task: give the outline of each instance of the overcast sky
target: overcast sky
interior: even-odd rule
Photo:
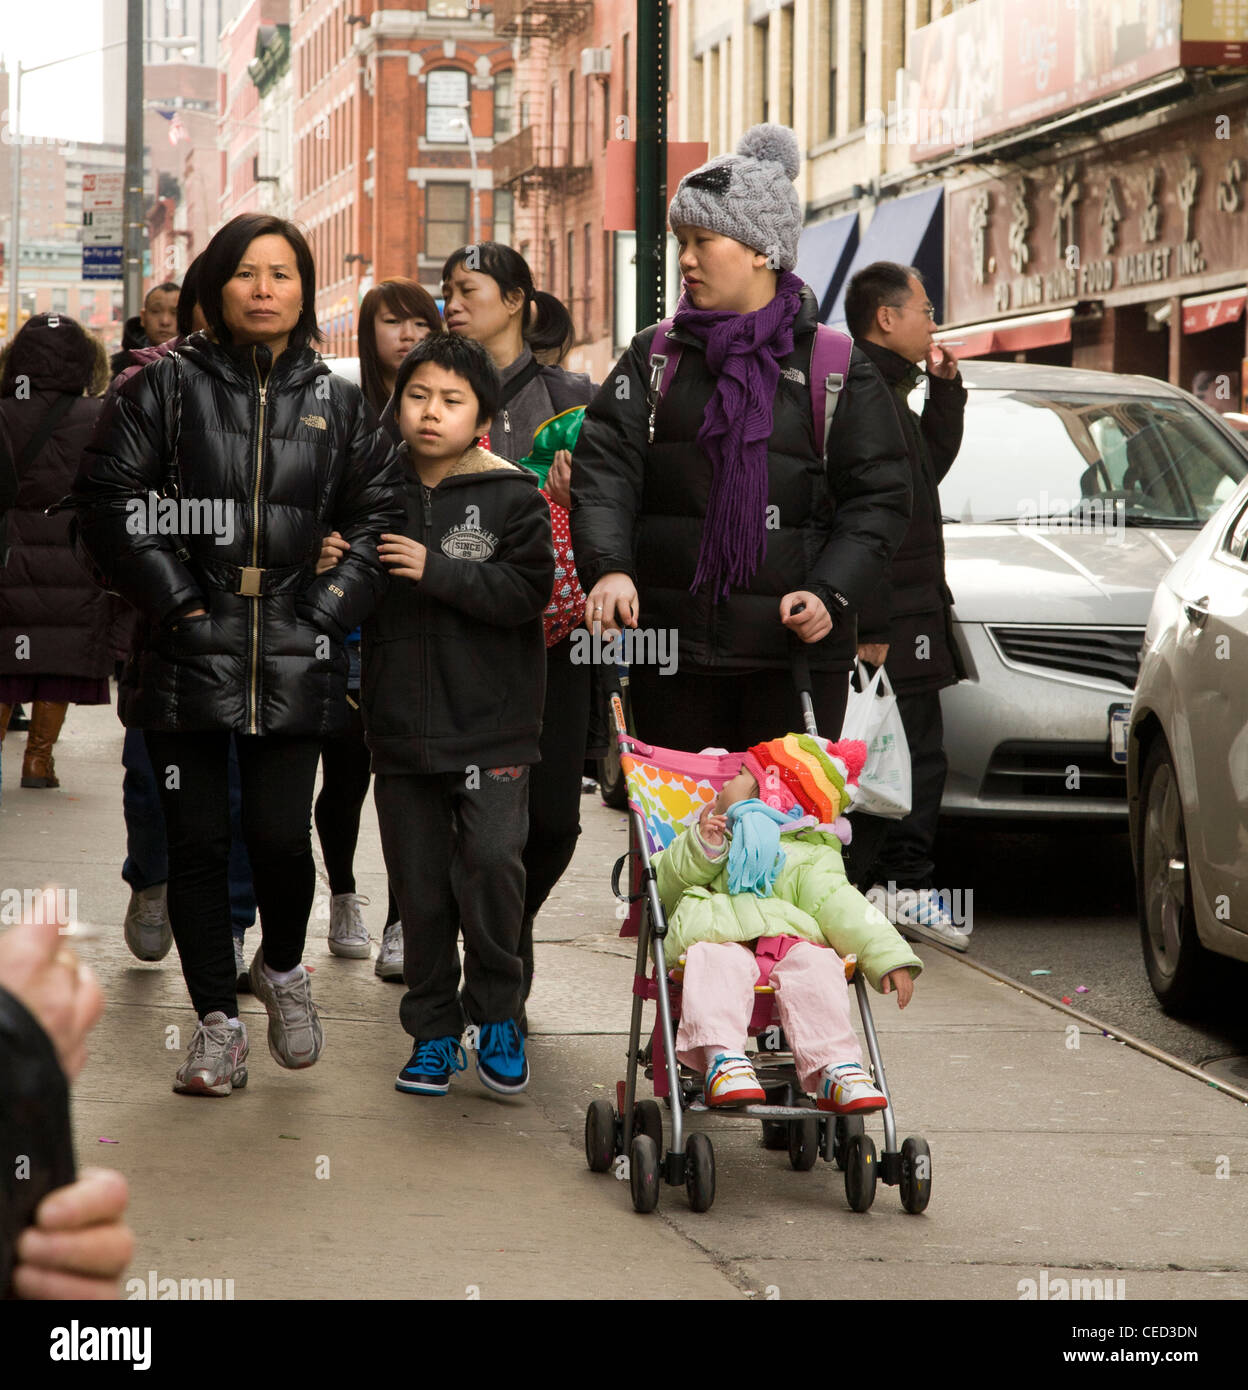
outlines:
[[[25,67],[97,48],[102,42],[102,5],[121,4],[123,0],[0,0],[3,16],[0,26],[0,51],[11,74],[19,58]],[[23,134],[98,142],[102,137],[102,58],[97,55],[52,67],[23,78],[20,126]],[[109,98],[124,105],[124,90],[118,90]]]

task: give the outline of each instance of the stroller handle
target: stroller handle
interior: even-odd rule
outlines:
[[[791,670],[801,706],[806,733],[813,737],[818,737],[818,730],[813,708],[813,683],[806,643],[790,630],[789,639]],[[806,605],[802,602],[795,605],[791,611],[791,615],[804,611]]]

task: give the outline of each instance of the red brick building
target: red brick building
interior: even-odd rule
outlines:
[[[496,33],[518,39],[516,135],[495,153],[495,182],[515,197],[515,244],[532,266],[538,286],[557,295],[570,309],[576,329],[576,344],[564,364],[601,380],[634,330],[634,234],[604,231],[608,143],[636,137],[636,2],[628,0],[495,0],[493,15]],[[675,107],[669,80],[669,127],[675,131]]]
[[[489,14],[458,0],[438,0],[381,7],[369,0],[290,0],[294,106],[295,217],[308,228],[318,266],[317,316],[329,339],[327,351],[355,355],[356,312],[363,290],[380,278],[407,275],[437,292],[444,255],[478,235],[510,234],[507,205],[495,206],[491,157],[496,137],[510,134],[512,52],[510,42],[494,39]]]

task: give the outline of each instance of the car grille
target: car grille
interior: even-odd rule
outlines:
[[[1111,761],[1106,742],[1090,743],[1020,741],[1001,743],[994,751],[980,789],[983,799],[1027,799],[1062,800],[1069,803],[1091,800],[1122,800],[1125,808],[1126,796],[1125,766]]]
[[[1117,682],[1128,689],[1135,688],[1145,629],[1134,627],[1093,627],[989,626],[988,630],[1003,656],[1014,662]]]

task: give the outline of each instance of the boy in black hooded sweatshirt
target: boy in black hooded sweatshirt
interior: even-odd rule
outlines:
[[[542,615],[553,590],[555,567],[549,511],[532,474],[478,447],[502,395],[499,374],[485,350],[469,339],[437,333],[414,348],[398,371],[394,400],[408,472],[404,534],[383,534],[378,552],[393,581],[362,634],[362,712],[373,760],[375,796],[385,862],[403,921],[405,993],[399,1017],[416,1044],[395,1088],[414,1094],[446,1095],[453,1073],[467,1067],[461,1041],[466,1012],[482,1082],[493,1091],[515,1095],[528,1085],[529,1068],[517,1019],[523,1004],[522,962],[518,951],[525,883],[522,854],[527,834],[528,770],[538,755],[546,670]],[[333,536],[324,543],[323,562],[340,557],[345,543]],[[462,925],[465,949],[462,1010],[457,940]]]

